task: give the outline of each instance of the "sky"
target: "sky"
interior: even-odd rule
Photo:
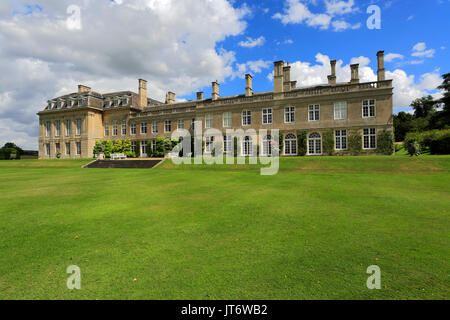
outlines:
[[[177,101],[194,100],[196,91],[204,91],[205,98],[211,97],[211,81],[219,80],[221,96],[241,94],[245,92],[245,73],[253,74],[253,92],[273,91],[273,61],[283,60],[291,64],[291,80],[297,80],[298,87],[327,83],[327,76],[330,72],[329,60],[337,60],[337,82],[350,81],[350,63],[360,63],[360,81],[375,81],[377,68],[376,52],[385,50],[386,79],[393,79],[394,91],[394,112],[404,111],[411,112],[410,104],[414,99],[430,94],[437,98],[442,94],[435,89],[442,81],[441,75],[450,72],[449,40],[450,20],[450,0],[257,0],[67,0],[0,0],[0,146],[11,140],[25,149],[37,149],[38,137],[38,112],[44,109],[49,99],[77,91],[77,84],[87,85],[99,93],[127,90],[137,92],[139,77],[148,80],[149,97],[164,101],[166,91],[177,93]]]

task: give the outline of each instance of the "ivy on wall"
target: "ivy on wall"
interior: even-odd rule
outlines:
[[[279,132],[279,155],[281,155],[283,151],[284,143],[284,137],[282,132],[280,130]]]
[[[298,151],[298,155],[301,156],[305,156],[307,152],[307,131],[305,130],[298,130],[297,133]]]
[[[349,132],[348,139],[348,148],[349,152],[353,155],[356,155],[362,152],[362,136],[360,132],[356,130],[352,130]]]
[[[327,130],[322,133],[322,139],[323,153],[329,155],[333,155],[334,153],[334,137],[333,130]]]

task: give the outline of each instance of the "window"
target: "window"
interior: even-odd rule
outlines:
[[[63,101],[58,101],[57,104],[57,109],[61,109],[63,106]]]
[[[70,120],[66,120],[65,123],[65,132],[66,130],[65,134],[66,136],[70,136],[71,126],[71,122]]]
[[[58,137],[60,136],[60,126],[61,128],[60,124],[61,124],[60,120],[56,120],[55,123],[55,136]]]
[[[136,141],[132,141],[131,146],[131,151],[132,153],[136,153]]]
[[[362,111],[362,116],[363,118],[370,117],[375,117],[376,109],[376,104],[375,100],[363,100]]]
[[[295,135],[293,134],[289,134],[285,136],[285,155],[297,155],[297,140]]]
[[[81,135],[81,119],[76,119],[76,135]]]
[[[114,99],[114,107],[118,107],[119,105],[119,99]]]
[[[81,155],[81,142],[76,142],[76,153],[77,155]]]
[[[337,120],[343,120],[347,119],[347,103],[345,102],[336,102],[338,103],[334,103],[334,119]]]
[[[60,143],[55,143],[55,148],[57,153],[60,152],[61,147],[60,149]]]
[[[122,106],[126,106],[128,104],[128,100],[127,97],[123,97],[122,100]]]
[[[65,147],[66,155],[70,155],[70,142],[66,142],[68,143],[65,143]]]
[[[213,126],[213,116],[212,114],[208,114],[206,115],[205,116],[205,128],[212,128]]]
[[[158,123],[155,121],[153,121],[152,124],[152,133],[158,133]]]
[[[262,155],[265,156],[271,156],[272,154],[272,139],[271,135],[265,135],[262,142]]]
[[[286,107],[285,110],[285,123],[294,123],[295,121],[295,107]]]
[[[141,155],[145,157],[147,154],[147,141],[141,141]]]
[[[164,125],[165,129],[166,134],[167,132],[171,132],[171,120],[166,120],[165,123],[165,127]]]
[[[156,152],[156,140],[152,140],[152,144],[151,149],[153,153]]]
[[[243,126],[247,126],[251,125],[251,111],[245,110],[242,113],[242,124]]]
[[[214,145],[214,136],[206,136],[205,150],[207,153],[211,153],[213,151]]]
[[[118,126],[117,122],[113,122],[112,127],[112,136],[117,136],[118,134]]]
[[[50,137],[51,128],[51,124],[50,121],[47,121],[45,125],[46,127],[46,137]]]
[[[346,150],[347,148],[347,130],[336,130],[335,133],[335,149],[338,150]]]
[[[107,136],[109,136],[109,124],[107,123],[105,123],[104,127],[105,131],[104,134],[105,138]]]
[[[224,141],[224,153],[231,153],[232,151],[232,136],[226,135],[223,137]]]
[[[375,149],[376,147],[376,129],[374,128],[366,128],[368,129],[363,129],[363,148],[366,149]]]
[[[126,120],[123,120],[122,123],[121,129],[122,129],[121,131],[122,135],[126,135],[127,129],[127,127]]]
[[[143,122],[143,124],[142,122],[140,126],[141,130],[141,134],[147,134],[147,123]]]
[[[262,111],[262,123],[265,124],[272,124],[272,108],[264,108]]]
[[[78,99],[78,106],[82,106],[83,104],[83,98],[81,97],[79,98]]]
[[[111,107],[111,100],[107,99],[109,100],[106,100],[105,105],[105,107]]]
[[[319,121],[320,119],[320,105],[316,104],[318,105],[309,105],[308,110],[308,120],[311,121]]]
[[[232,125],[232,113],[230,112],[226,112],[224,113],[223,114],[223,127],[231,127]]]
[[[321,155],[322,153],[321,135],[318,133],[313,133],[309,135],[308,142],[308,154],[311,155]]]
[[[49,156],[50,156],[50,144],[48,143],[45,145],[46,149],[46,155]]]
[[[196,119],[194,117],[191,122],[191,129],[194,130],[195,128],[195,123]]]
[[[245,136],[243,140],[243,145],[242,152],[243,156],[248,156],[252,155],[253,146],[252,143],[252,138],[249,136]]]
[[[136,135],[136,124],[131,124],[130,127],[131,135]]]
[[[178,120],[177,123],[177,127],[180,131],[180,129],[184,129],[184,120]]]

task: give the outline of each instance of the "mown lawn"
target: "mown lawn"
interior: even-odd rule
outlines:
[[[29,160],[0,162],[0,299],[450,299],[450,218],[450,156],[422,156],[414,159],[406,156],[381,157],[281,158],[280,171],[276,176],[260,176],[258,166],[174,165],[167,161],[155,169],[81,169],[90,160]],[[80,266],[82,275],[81,290],[68,291],[66,268],[70,265]],[[375,264],[381,268],[381,290],[366,289],[367,267]]]

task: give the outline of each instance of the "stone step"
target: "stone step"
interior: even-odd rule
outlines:
[[[93,162],[84,167],[87,168],[143,168],[145,169],[152,168],[156,165],[162,161],[163,160],[97,160]]]

